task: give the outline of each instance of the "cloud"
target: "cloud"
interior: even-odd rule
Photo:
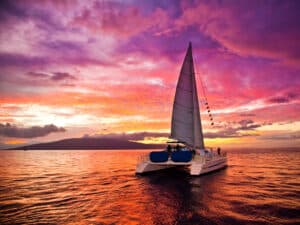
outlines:
[[[26,55],[15,53],[17,54],[7,53],[1,53],[0,51],[0,66],[3,67],[29,67],[37,65],[42,66],[48,64],[49,64],[49,59],[45,58],[46,57],[34,56],[24,56]]]
[[[26,73],[27,76],[31,76],[29,77],[40,79],[47,78],[50,76],[48,74],[40,72],[30,72]]]
[[[14,1],[6,0],[2,0],[0,3],[0,17],[2,21],[9,15],[21,18],[24,18],[26,15],[25,11],[21,8],[17,6],[18,5],[12,2]]]
[[[216,138],[237,138],[253,136],[258,136],[258,134],[240,133],[233,129],[227,129],[225,130],[224,130],[216,132],[210,132],[204,133],[204,137],[207,138],[215,139]]]
[[[74,26],[80,26],[85,28],[93,32],[110,34],[119,37],[128,37],[133,36],[152,29],[156,29],[160,27],[164,27],[168,20],[168,18],[164,10],[158,8],[154,9],[150,15],[143,15],[142,10],[134,5],[124,3],[116,2],[99,2],[95,1],[93,5],[89,8],[85,8],[80,15],[76,16],[73,20],[71,24]]]
[[[242,120],[238,122],[235,122],[231,125],[229,127],[228,123],[225,128],[217,132],[205,132],[204,130],[204,137],[207,138],[228,138],[241,137],[254,136],[258,136],[258,134],[252,133],[245,133],[244,131],[254,130],[257,128],[263,126],[255,123],[251,120]],[[156,138],[167,138],[171,135],[170,134],[166,132],[136,132],[132,133],[120,133],[98,134],[90,136],[91,135],[84,135],[84,137],[94,137],[111,138],[115,138],[124,140],[139,141],[147,139]]]
[[[226,48],[235,53],[245,56],[254,56],[265,57],[275,59],[280,59],[295,64],[299,64],[300,56],[299,52],[300,46],[299,42],[300,36],[298,21],[300,20],[300,14],[298,13],[299,5],[299,1],[280,1],[276,2],[260,1],[241,2],[233,1],[227,1],[223,2],[217,1],[196,1],[196,3],[183,5],[183,14],[175,23],[181,30],[193,25],[198,27],[199,30],[207,34],[220,43]]]
[[[241,120],[241,121],[230,123],[232,124],[226,124],[224,128],[219,131],[215,132],[205,132],[204,135],[207,138],[232,138],[241,137],[254,136],[258,136],[258,134],[252,132],[248,133],[243,132],[246,131],[252,131],[262,126],[261,124],[257,124],[252,120]]]
[[[268,103],[274,103],[279,104],[284,103],[288,103],[297,99],[299,95],[297,94],[299,93],[288,92],[290,93],[288,93],[284,95],[272,97],[268,99],[267,100]]]
[[[59,72],[55,72],[51,78],[51,79],[55,81],[68,80],[74,80],[76,79],[75,76],[72,75],[68,73],[64,72],[65,73]]]
[[[280,96],[282,97],[273,97],[269,99],[268,98],[268,102],[273,103],[280,103],[278,104],[283,103],[288,103],[290,100],[286,97]]]
[[[113,138],[125,140],[138,141],[143,140],[146,138],[166,137],[170,136],[169,135],[169,133],[161,132],[135,132],[133,133],[118,133],[100,134],[93,135],[91,136],[86,134],[84,137],[94,137],[109,138]]]
[[[58,23],[59,19],[55,16],[53,14],[50,9],[49,4],[47,5],[46,1],[40,2],[33,1],[29,0],[26,3],[21,1],[15,0],[2,0],[0,4],[0,18],[2,18],[2,22],[14,22],[18,20],[22,20],[27,22],[33,19],[42,27],[46,29],[62,29],[62,26]]]
[[[33,138],[45,136],[51,133],[56,132],[64,132],[66,131],[64,128],[60,127],[58,127],[52,124],[43,126],[44,127],[38,126],[34,126],[27,128],[21,128],[16,126],[9,123],[4,124],[0,123],[0,135],[6,137],[25,138]]]
[[[300,139],[300,132],[298,131],[294,132],[291,132],[283,134],[279,134],[267,135],[260,137],[260,139],[267,140],[296,140]]]
[[[104,66],[115,65],[114,63],[109,61],[100,59],[92,58],[87,55],[78,56],[79,52],[75,54],[69,55],[58,55],[54,53],[53,54],[47,53],[42,56],[33,56],[15,53],[2,53],[0,48],[0,66],[3,68],[7,67],[14,68],[20,68],[25,69],[37,67],[37,68],[56,65],[75,65],[79,66],[92,65],[100,65]]]
[[[1,26],[0,45],[0,66],[7,67],[26,69],[33,67],[38,68],[48,67],[60,65],[74,65],[78,66],[87,65],[106,65],[111,63],[104,59],[106,50],[101,49],[101,43],[105,42],[104,47],[109,49],[105,41],[107,38],[102,36],[94,38],[94,35],[86,32],[81,29],[75,28],[66,24],[76,13],[78,9],[82,10],[86,7],[79,8],[82,6],[80,2],[77,6],[75,1],[70,1],[67,7],[71,7],[64,12],[64,9],[57,10],[54,2],[48,1],[39,2],[33,1],[21,2],[22,1],[1,1],[0,6],[0,22]]]
[[[84,2],[77,1],[1,1],[0,10],[0,102],[6,104],[16,104],[21,106],[19,110],[1,108],[2,121],[21,124],[50,124],[52,115],[66,125],[72,126],[78,115],[89,118],[79,122],[95,132],[103,120],[108,132],[122,132],[150,130],[164,131],[170,127],[170,118],[176,83],[188,41],[192,41],[197,72],[205,82],[209,103],[217,121],[243,121],[221,127],[208,128],[205,136],[218,137],[234,137],[254,135],[256,129],[265,121],[274,123],[289,120],[299,120],[300,106],[297,95],[300,84],[299,69],[293,65],[280,62],[297,60],[298,44],[293,39],[299,39],[295,25],[299,26],[297,21],[299,16],[295,2],[289,1],[276,2],[254,1],[243,2],[233,1],[95,1]],[[70,115],[55,115],[57,107],[65,109]],[[47,119],[39,109],[45,106],[49,109]],[[139,133],[127,138],[146,138],[144,134]],[[28,121],[27,115],[34,116],[34,122]],[[209,120],[204,116],[204,126]],[[31,109],[25,115],[25,108]],[[34,111],[32,105],[38,107]],[[198,81],[199,94],[201,89]],[[265,133],[259,129],[259,134]]]
[[[46,79],[54,81],[72,80],[76,80],[76,78],[75,76],[70,74],[71,73],[63,72],[55,72],[51,73],[39,72],[29,72],[25,75],[35,78],[40,79]]]
[[[244,117],[250,117],[257,116],[253,113],[241,113],[243,114],[239,114],[239,116]]]
[[[260,124],[255,124],[253,120],[242,120],[237,123],[241,125],[241,126],[237,128],[238,130],[236,131],[241,130],[252,130],[261,126]]]
[[[253,120],[245,119],[246,120],[242,120],[237,123],[241,125],[241,127],[246,127],[250,124],[253,124],[254,123]]]

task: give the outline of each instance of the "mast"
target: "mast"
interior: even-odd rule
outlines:
[[[171,127],[171,137],[181,142],[184,142],[188,145],[197,148],[203,149],[204,147],[203,134],[200,116],[197,89],[195,77],[194,66],[192,52],[192,46],[190,42],[183,62],[178,81],[174,100],[173,107]]]

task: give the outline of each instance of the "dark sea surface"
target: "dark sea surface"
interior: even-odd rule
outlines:
[[[0,151],[0,224],[204,224],[226,224],[230,225],[239,224],[300,224],[300,151],[249,150],[228,152],[229,165],[225,170],[198,177],[192,177],[184,170],[173,169],[144,176],[135,176],[135,167],[138,156],[149,151],[123,150],[74,151]]]

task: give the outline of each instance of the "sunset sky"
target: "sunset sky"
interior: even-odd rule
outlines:
[[[163,1],[118,0],[112,1],[100,1],[52,0],[39,1],[29,0],[23,1],[1,0],[0,8],[0,148],[4,148],[74,137],[93,136],[109,136],[150,143],[164,142],[169,133],[173,100],[180,69],[189,41],[192,41],[197,76],[201,115],[204,129],[206,145],[214,147],[219,146],[228,148],[247,147],[300,147],[300,1]],[[208,114],[205,110],[200,79],[205,83],[205,90],[214,120],[214,126],[210,125]]]

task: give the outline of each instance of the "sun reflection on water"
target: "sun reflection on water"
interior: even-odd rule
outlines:
[[[82,151],[2,151],[0,161],[0,224],[7,224],[15,223],[26,224],[47,223],[66,224],[200,224],[281,224],[299,221],[299,210],[300,206],[297,191],[300,185],[299,174],[299,168],[292,165],[299,165],[299,152],[291,152],[286,154],[281,152],[257,153],[228,153],[230,161],[228,169],[200,177],[190,177],[186,170],[172,169],[144,176],[134,175],[137,157],[145,152],[129,150],[119,151]]]

